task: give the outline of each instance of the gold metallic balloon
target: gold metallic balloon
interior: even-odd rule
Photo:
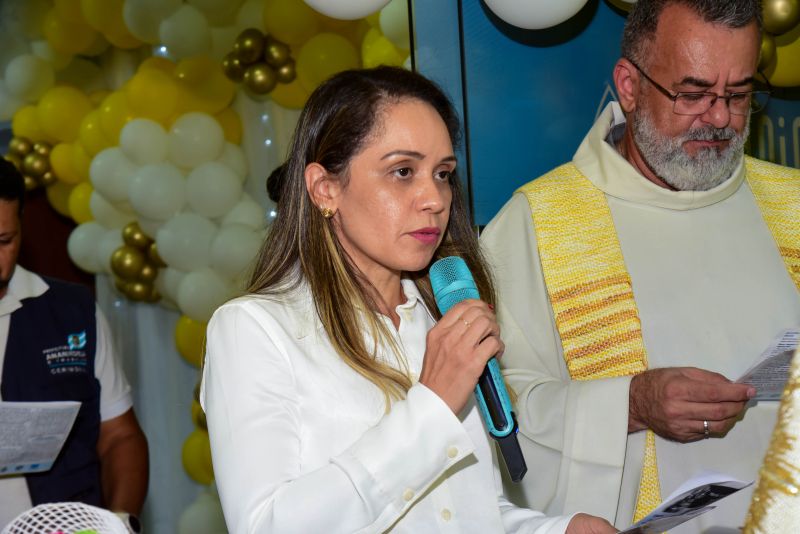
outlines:
[[[50,169],[49,161],[47,157],[32,151],[23,160],[22,172],[32,177],[37,179]]]
[[[127,287],[128,282],[120,278],[115,276],[114,279],[114,285],[117,290],[124,295],[126,295]]]
[[[47,157],[49,157],[52,148],[50,144],[42,141],[33,144],[32,148],[33,152],[41,155]]]
[[[111,267],[113,272],[118,276],[124,280],[135,280],[145,262],[144,256],[141,250],[127,245],[118,248],[112,253],[111,260]]]
[[[148,246],[147,256],[149,261],[158,268],[163,268],[168,266],[164,261],[159,255],[157,246],[155,242],[153,242]]]
[[[257,62],[262,56],[265,43],[265,37],[261,31],[255,28],[248,28],[241,32],[234,42],[233,51],[244,64],[251,64]]]
[[[149,296],[152,289],[152,285],[142,282],[135,281],[126,283],[126,295],[134,301],[145,301]]]
[[[4,158],[14,164],[17,169],[22,169],[24,155],[21,156],[12,152],[10,152],[4,156]]]
[[[39,182],[44,186],[48,186],[52,185],[57,182],[57,176],[52,170],[48,170],[48,171],[42,174],[39,178]]]
[[[199,402],[200,388],[200,382],[197,382],[193,390],[193,398],[195,401]]]
[[[776,49],[776,45],[774,36],[763,31],[762,35],[758,65],[758,69],[763,70],[772,62],[775,57]]]
[[[245,73],[246,67],[242,62],[235,52],[230,52],[223,58],[222,63],[223,71],[229,79],[237,83],[242,81]]]
[[[23,157],[33,150],[33,143],[26,138],[22,137],[13,137],[10,141],[8,146],[10,153],[14,154],[18,156]]]
[[[145,300],[148,302],[157,302],[161,299],[161,295],[155,287],[151,286],[151,288],[150,292],[146,298]]]
[[[148,283],[152,283],[155,279],[158,273],[158,269],[154,266],[148,263],[145,263],[139,272],[137,277],[139,281]]]
[[[145,252],[146,252],[152,241],[141,229],[138,224],[134,221],[124,227],[122,233],[123,240],[126,245],[137,248]]]
[[[763,27],[765,31],[775,35],[780,35],[787,32],[800,22],[800,0],[763,0],[762,8],[763,10]]]
[[[272,68],[264,63],[258,63],[248,67],[244,76],[244,83],[247,88],[254,93],[260,95],[265,95],[274,89],[277,83],[277,74]]]
[[[286,84],[291,83],[296,77],[296,71],[294,59],[289,61],[277,69],[276,73],[278,82]]]
[[[267,64],[268,64],[276,69],[291,60],[291,51],[288,45],[273,38],[269,38],[265,46],[264,53],[264,58]]]
[[[40,185],[38,181],[30,176],[25,175],[23,176],[24,180],[25,186],[26,191],[31,191],[35,189]]]

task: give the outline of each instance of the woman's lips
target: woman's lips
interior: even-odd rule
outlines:
[[[409,233],[411,236],[425,244],[430,244],[435,243],[438,241],[441,231],[437,228],[423,228],[416,230]]]

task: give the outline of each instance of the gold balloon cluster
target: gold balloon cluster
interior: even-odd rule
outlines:
[[[131,222],[122,229],[122,236],[125,244],[114,251],[111,257],[111,267],[115,277],[115,286],[123,295],[135,301],[157,302],[161,297],[153,285],[158,274],[158,269],[167,266],[158,254],[155,242],[142,231],[136,222]]]
[[[255,28],[249,28],[241,32],[234,42],[233,50],[226,55],[222,61],[223,70],[228,78],[237,83],[243,83],[246,89],[256,95],[262,96],[271,92],[278,83],[290,84],[296,77],[295,62],[291,55],[291,51],[288,45]]]
[[[57,177],[51,167],[50,161],[51,145],[45,141],[34,142],[24,137],[13,137],[8,144],[9,152],[4,157],[14,164],[24,176],[26,190],[32,190],[41,186],[48,186],[56,182]]]
[[[759,62],[759,69],[766,68],[775,58],[777,45],[774,37],[787,33],[800,23],[800,0],[763,0],[762,4],[763,24],[763,30]]]

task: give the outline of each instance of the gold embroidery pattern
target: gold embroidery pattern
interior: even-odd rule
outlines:
[[[647,358],[641,334],[641,325],[631,285],[609,209],[604,194],[592,185],[573,164],[566,164],[521,188],[530,203],[544,277],[562,344],[565,360],[571,377],[577,381],[637,374],[647,369]],[[634,519],[638,521],[661,503],[654,434],[647,430],[644,461]]]

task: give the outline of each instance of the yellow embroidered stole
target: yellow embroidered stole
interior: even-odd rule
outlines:
[[[609,208],[604,195],[570,163],[557,168],[546,175],[520,188],[529,200],[544,278],[562,344],[566,364],[572,380],[584,380],[637,374],[648,368],[638,311]],[[800,171],[790,169],[746,158],[748,181],[795,284],[800,290],[800,223],[796,222],[800,209]],[[647,430],[644,461],[633,521],[639,521],[661,502],[654,433]]]

